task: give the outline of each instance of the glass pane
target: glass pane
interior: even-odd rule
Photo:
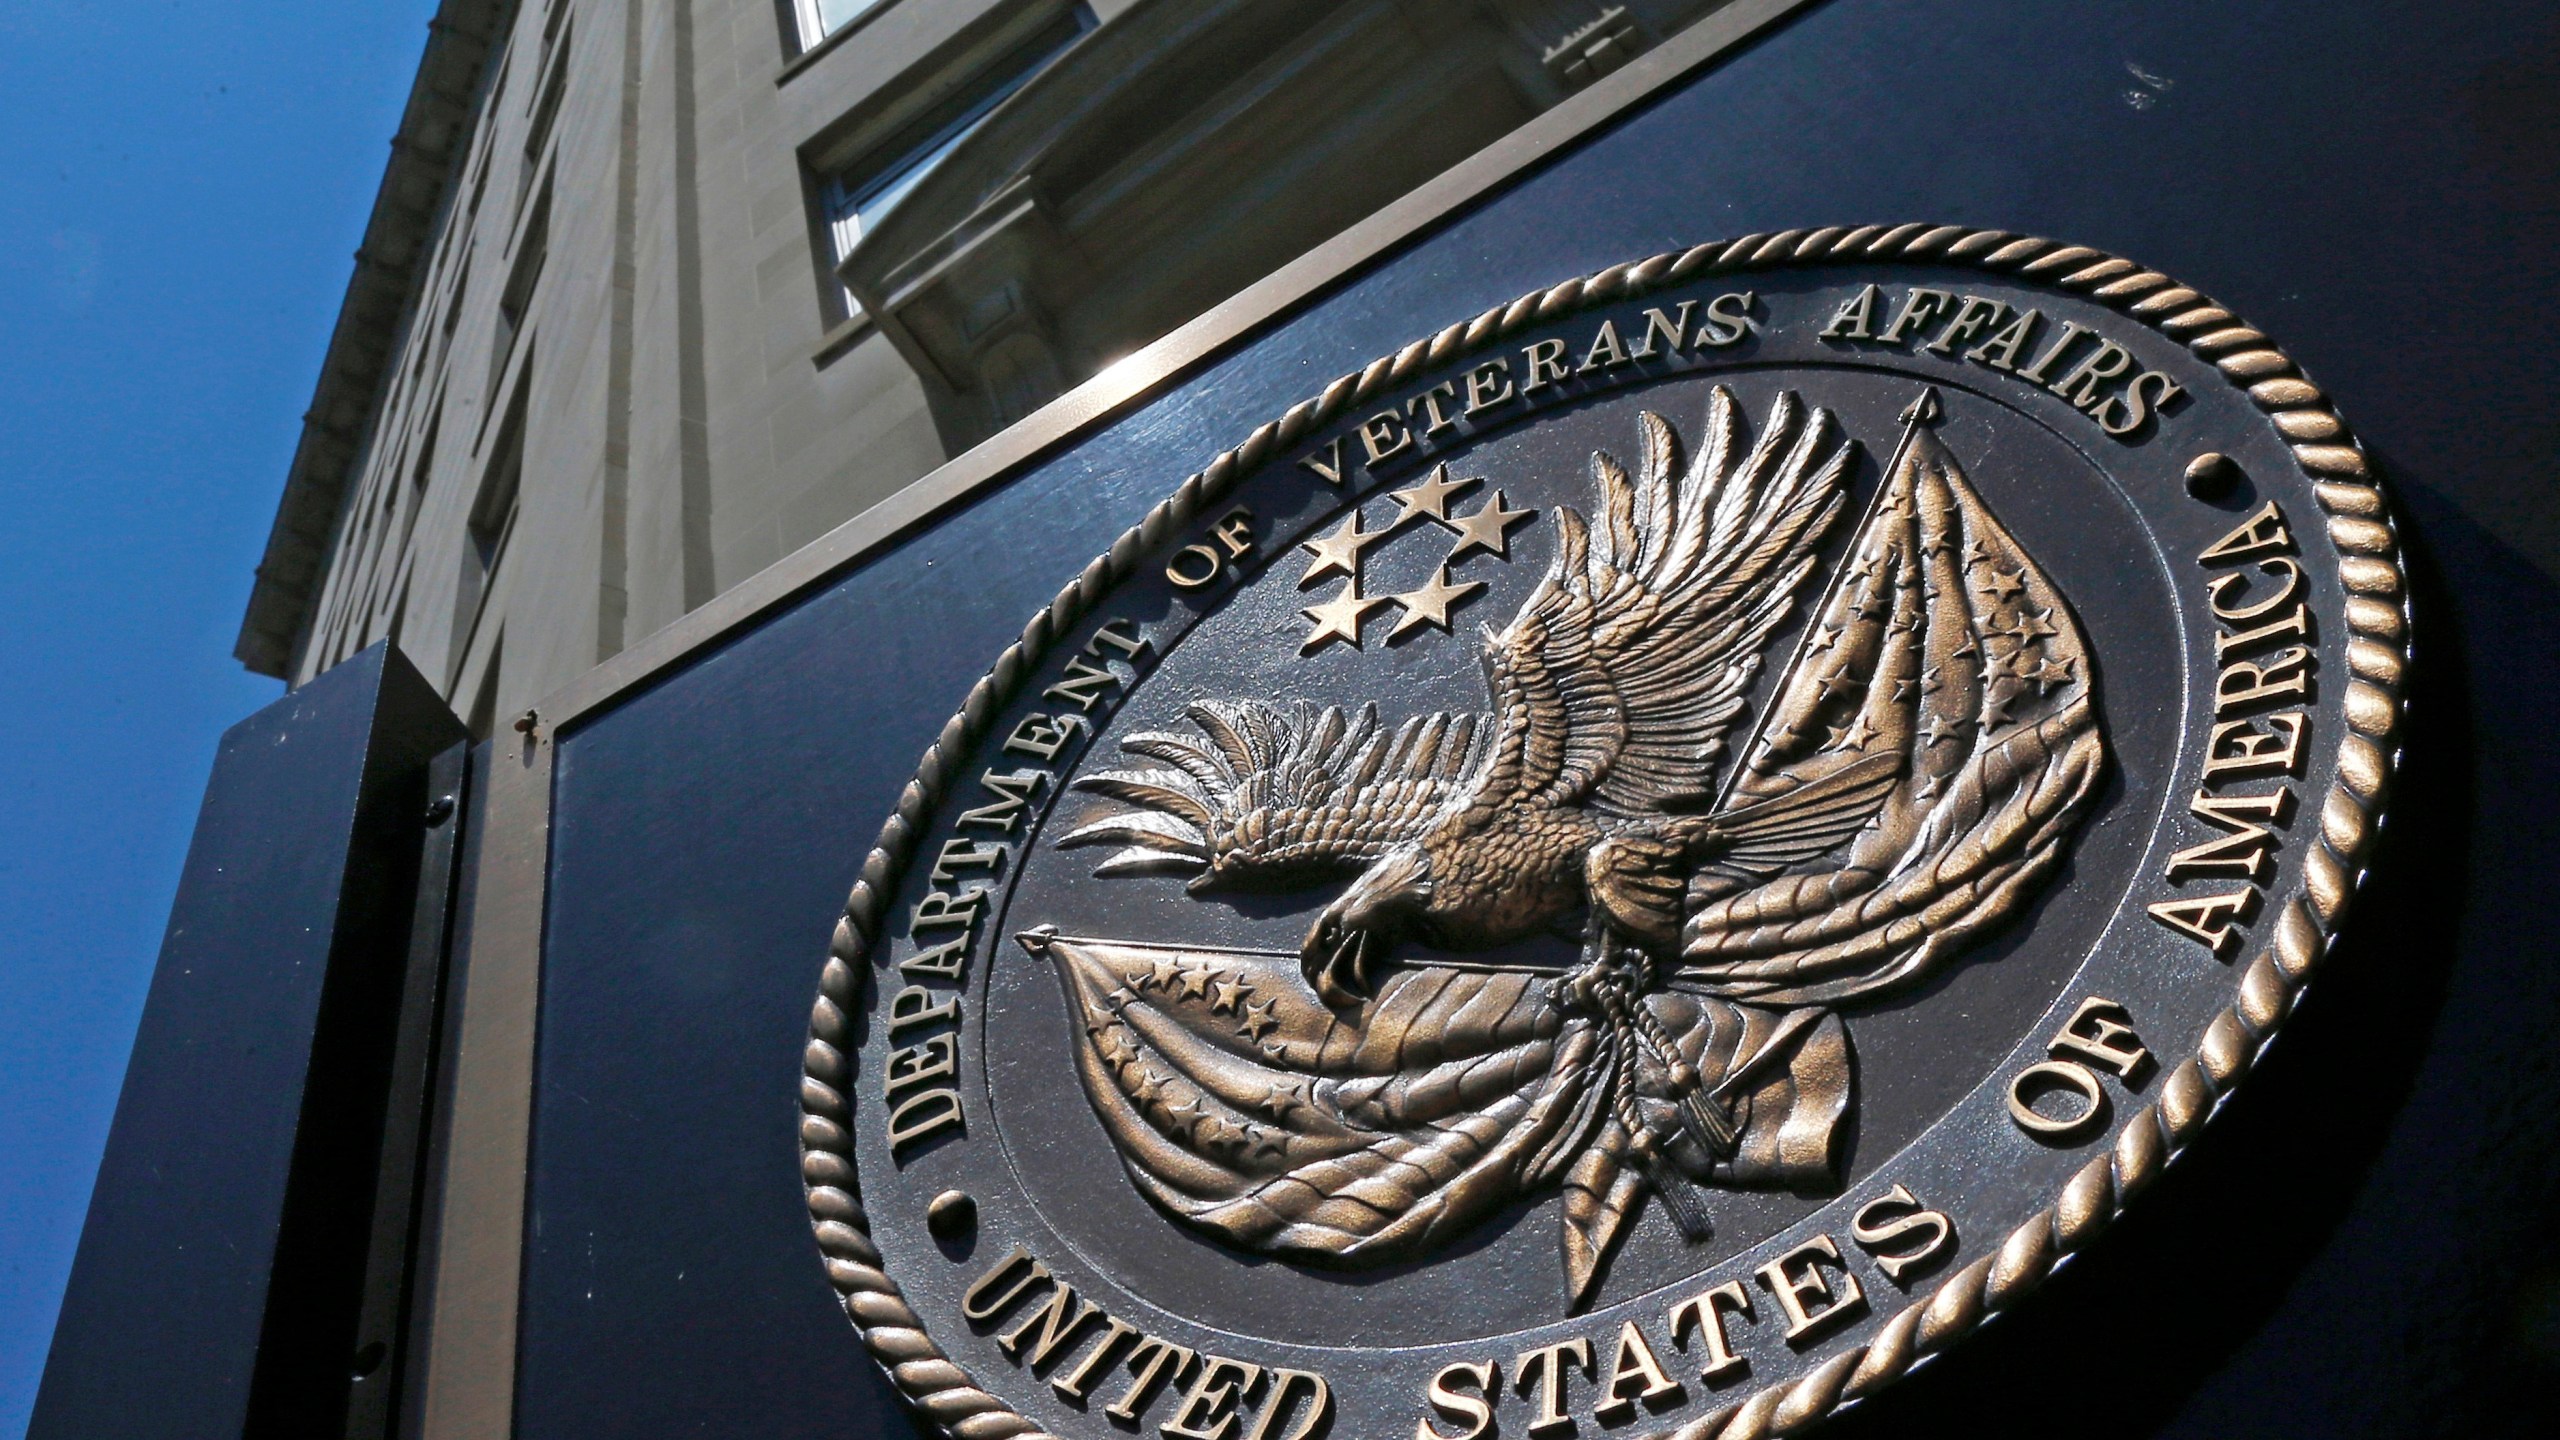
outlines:
[[[815,10],[819,34],[813,40],[833,32],[878,4],[881,0],[811,0]]]

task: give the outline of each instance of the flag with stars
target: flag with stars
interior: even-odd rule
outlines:
[[[1061,936],[1044,928],[1019,936],[1022,946],[1054,963],[1066,992],[1080,1083],[1140,1190],[1165,1209],[1246,1247],[1305,1257],[1388,1258],[1447,1240],[1522,1193],[1562,1174],[1614,1118],[1600,1026],[1567,1010],[1547,974],[1438,966],[1399,967],[1385,975],[1370,1003],[1342,1013],[1323,1006],[1301,979],[1297,956]],[[1674,992],[1643,1000],[1671,1052],[1700,1075],[1736,1124],[1734,1153],[1675,1155],[1696,1178],[1740,1186],[1826,1183],[1851,1084],[1845,1031],[1836,1016],[1791,1022],[1782,1013]],[[1646,1074],[1631,1104],[1658,1120],[1660,1077]]]
[[[1837,1005],[1921,976],[2051,867],[2105,767],[2087,644],[2062,595],[1989,511],[1935,431],[1935,393],[1917,402],[1880,494],[1776,694],[1734,785],[1733,806],[1781,794],[1879,753],[1902,757],[1902,780],[1857,838],[1818,863],[1783,869],[1710,864],[1690,883],[1680,976],[1722,996],[1768,1005]]]

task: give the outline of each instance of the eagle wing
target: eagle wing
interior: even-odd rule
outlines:
[[[1072,787],[1118,803],[1064,835],[1060,847],[1118,846],[1096,869],[1096,875],[1191,874],[1196,885],[1220,882],[1281,889],[1361,868],[1416,835],[1468,775],[1480,723],[1476,715],[1431,713],[1385,728],[1372,704],[1354,714],[1301,701],[1286,709],[1260,701],[1201,701],[1186,711],[1198,733],[1144,732],[1122,741],[1124,753],[1151,764],[1082,776]]]
[[[1579,805],[1627,817],[1705,802],[1719,768],[1727,732],[1742,713],[1761,651],[1813,574],[1817,547],[1839,512],[1855,449],[1828,412],[1781,393],[1757,442],[1751,441],[1734,395],[1719,385],[1710,400],[1706,435],[1694,463],[1682,471],[1679,439],[1660,415],[1642,413],[1643,457],[1633,480],[1613,457],[1595,452],[1591,465],[1602,503],[1597,524],[1559,506],[1557,549],[1545,578],[1508,627],[1485,641],[1498,726],[1491,779],[1544,805]]]

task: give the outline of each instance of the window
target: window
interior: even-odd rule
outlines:
[[[802,50],[812,48],[859,16],[879,6],[885,0],[792,0]]]
[[[473,644],[516,518],[524,460],[528,380],[520,380],[465,522],[453,617],[449,688],[458,681]]]
[[[517,253],[504,288],[499,297],[495,332],[492,339],[488,390],[493,399],[525,321],[547,254],[547,230],[552,191],[547,180],[517,242]]]
[[[555,53],[551,48],[555,41],[566,41],[567,30],[563,27],[553,33],[546,33],[544,43],[551,62],[534,99],[524,147],[516,200],[519,211],[531,189],[560,110],[568,78],[569,45],[559,42]],[[565,8],[554,12],[551,23],[557,28],[567,12]]]
[[[1092,23],[1079,6],[1074,19],[1023,52],[962,102],[955,114],[949,107],[909,132],[907,144],[886,146],[885,157],[875,155],[826,177],[819,197],[828,230],[829,268],[841,263],[873,225],[911,192],[997,106],[1037,75]],[[849,317],[860,312],[858,303],[847,291],[842,299]]]

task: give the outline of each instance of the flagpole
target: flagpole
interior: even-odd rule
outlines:
[[[1747,766],[1749,756],[1758,749],[1773,711],[1805,661],[1822,616],[1845,583],[1847,565],[1837,568],[1799,635],[1794,650],[1755,719],[1749,739],[1733,756],[1733,763],[1722,785],[1711,813],[1721,813],[1729,804]],[[1936,422],[1944,412],[1936,385],[1924,385],[1923,391],[1898,416],[1905,427],[1874,494],[1870,498],[1851,534],[1853,547],[1871,525],[1921,429]]]

